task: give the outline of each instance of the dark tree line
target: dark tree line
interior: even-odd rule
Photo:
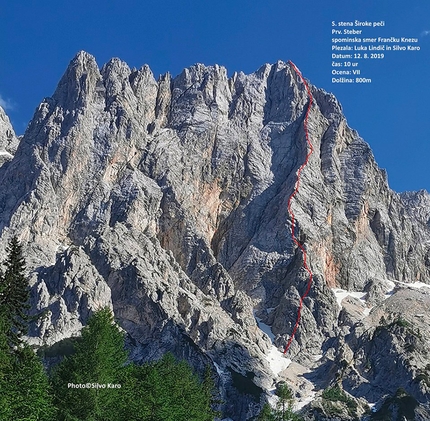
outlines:
[[[124,334],[118,327],[110,310],[106,308],[94,313],[83,330],[81,338],[75,341],[73,354],[63,359],[48,376],[39,357],[22,339],[27,332],[29,291],[21,245],[14,236],[7,247],[7,256],[0,274],[0,420],[9,421],[212,421],[217,414],[212,408],[214,401],[214,384],[210,368],[206,370],[204,378],[200,379],[186,362],[177,360],[169,353],[157,362],[141,365],[130,363],[124,345]]]

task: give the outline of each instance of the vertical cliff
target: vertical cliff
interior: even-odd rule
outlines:
[[[306,249],[315,281],[304,303],[301,323],[287,358],[281,354],[296,320],[299,300],[308,283],[300,252],[292,241],[287,202],[293,190],[297,172],[307,153],[303,122],[308,103],[305,87],[289,64],[280,61],[248,75],[238,72],[229,78],[224,67],[195,64],[173,78],[168,73],[156,80],[148,66],[135,70],[115,58],[99,69],[93,56],[81,51],[71,62],[52,97],[43,99],[15,153],[17,140],[3,111],[0,115],[0,154],[10,154],[0,169],[0,250],[14,233],[18,235],[25,248],[32,286],[32,312],[40,315],[28,339],[35,345],[50,345],[63,338],[78,334],[92,310],[110,305],[123,328],[128,332],[135,360],[153,359],[170,350],[202,369],[209,361],[217,372],[225,403],[224,414],[236,420],[247,420],[258,412],[263,393],[283,378],[293,383],[301,400],[313,395],[341,373],[345,389],[372,403],[409,381],[407,391],[422,401],[430,397],[425,385],[412,381],[425,364],[424,344],[415,346],[422,361],[400,372],[397,378],[384,381],[373,372],[366,371],[362,349],[374,365],[385,351],[397,357],[403,353],[397,333],[389,331],[391,341],[372,342],[381,316],[396,318],[396,309],[388,306],[386,292],[408,294],[407,284],[416,283],[411,302],[429,301],[425,289],[417,287],[429,282],[430,231],[427,192],[400,195],[389,189],[385,172],[377,167],[369,146],[348,125],[335,96],[310,85],[313,99],[307,126],[315,150],[302,174],[300,188],[293,201],[297,236]],[[339,299],[354,292],[364,299]],[[406,317],[414,318],[413,307],[405,307]],[[342,359],[347,361],[350,372],[340,369]],[[312,374],[300,376],[300,369]],[[388,361],[385,370],[393,370]]]

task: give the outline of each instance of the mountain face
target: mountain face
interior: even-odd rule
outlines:
[[[17,148],[19,141],[15,134],[8,117],[7,116],[2,108],[0,106],[0,167],[4,163],[12,159],[15,152]]]
[[[294,190],[298,170],[308,153],[303,123],[309,100],[304,84],[289,63],[266,64],[253,74],[236,73],[229,79],[225,67],[194,65],[173,79],[168,73],[155,80],[150,68],[132,69],[116,58],[99,69],[93,57],[82,51],[71,62],[52,97],[43,99],[19,144],[5,113],[0,111],[0,249],[3,253],[9,238],[16,233],[24,247],[32,288],[32,313],[39,316],[27,340],[35,346],[48,346],[79,333],[92,311],[109,305],[128,337],[134,360],[153,360],[168,351],[188,360],[198,371],[210,364],[217,376],[225,419],[247,420],[255,416],[277,382],[284,380],[290,384],[306,419],[331,419],[333,410],[320,393],[337,382],[357,403],[357,416],[363,416],[371,403],[375,411],[401,388],[413,398],[416,419],[430,418],[430,341],[430,288],[425,286],[430,280],[430,195],[425,191],[399,195],[388,188],[386,172],[378,168],[368,145],[348,126],[336,97],[309,84],[313,99],[308,118],[308,132],[314,150],[300,177],[300,186],[291,205],[294,212],[296,237],[305,248],[314,279],[310,292],[304,300],[300,325],[286,357],[282,352],[293,330],[300,302],[308,281],[302,254],[292,239],[288,200]],[[337,419],[355,419],[351,414],[338,407]]]

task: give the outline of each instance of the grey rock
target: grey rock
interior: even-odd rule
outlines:
[[[112,307],[121,327],[127,331],[133,358],[139,361],[153,360],[169,350],[201,370],[209,362],[217,373],[226,417],[242,421],[257,415],[265,392],[287,375],[269,365],[268,354],[273,351],[271,339],[257,326],[254,313],[270,328],[275,346],[281,352],[292,332],[300,301],[308,282],[301,253],[292,241],[287,202],[294,189],[297,171],[307,154],[303,123],[309,100],[304,86],[291,66],[280,61],[248,75],[236,73],[229,79],[225,67],[196,64],[175,77],[166,74],[156,80],[148,66],[135,70],[116,58],[99,69],[93,56],[81,51],[71,62],[52,97],[44,100],[37,109],[12,159],[0,168],[0,252],[12,234],[17,234],[24,245],[32,287],[32,312],[41,315],[30,331],[29,342],[41,347],[78,334],[91,313],[102,306]],[[348,125],[334,96],[309,84],[314,100],[309,116],[309,134],[315,150],[301,176],[299,191],[292,202],[297,236],[306,249],[315,280],[301,312],[301,323],[287,356],[310,371],[308,382],[296,382],[309,390],[309,382],[325,386],[341,374],[347,391],[353,396],[370,402],[395,388],[384,376],[365,372],[361,349],[369,349],[371,361],[386,353],[411,361],[393,330],[375,347],[366,329],[374,330],[391,299],[385,300],[385,280],[428,283],[430,272],[429,255],[428,192],[399,195],[388,188],[386,173],[377,167],[369,146]],[[348,297],[341,312],[332,291],[334,287],[368,292],[368,306],[374,306],[367,317],[362,303]],[[407,391],[421,401],[429,394],[423,385],[412,385],[416,370],[396,368],[398,381],[411,384]],[[7,136],[7,118],[1,117],[0,148],[10,149],[16,138]],[[348,370],[339,369],[342,360],[348,361]],[[248,384],[241,391],[237,379]],[[395,367],[387,363],[382,369],[391,370]],[[414,303],[422,295],[410,295]],[[429,360],[420,350],[422,361]]]
[[[19,141],[15,133],[8,117],[2,107],[0,107],[0,166],[12,159],[15,152],[17,148]]]

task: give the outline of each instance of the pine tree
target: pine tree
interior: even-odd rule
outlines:
[[[277,418],[274,412],[268,403],[265,403],[257,419],[257,421],[275,421],[278,419]]]
[[[172,354],[168,353],[159,361],[155,364],[155,368],[158,373],[158,378],[162,380],[161,388],[163,399],[162,405],[157,408],[157,414],[162,420],[169,421],[186,421],[190,420],[197,421],[206,421],[205,412],[205,397],[199,379],[193,372],[190,366],[184,361],[177,362]]]
[[[162,421],[212,421],[216,415],[211,406],[211,401],[213,394],[213,383],[207,378],[202,382],[185,361],[177,361],[172,354],[166,353],[162,359],[154,363],[141,366],[132,366],[131,371],[131,377],[135,379],[133,388],[130,392],[130,402],[129,407],[133,408],[129,420]]]
[[[52,421],[56,420],[55,411],[52,400],[52,394],[48,382],[48,378],[42,365],[38,358],[33,351],[28,345],[22,344],[18,347],[11,347],[8,340],[6,324],[3,318],[0,316],[0,420],[5,421],[19,421],[23,420],[40,421]]]
[[[278,406],[282,416],[281,420],[287,420],[292,412],[293,402],[293,394],[291,389],[284,383],[282,383],[277,386],[275,393],[279,398]]]
[[[5,264],[5,269],[4,273],[0,274],[0,312],[6,325],[6,331],[8,342],[11,346],[18,346],[21,342],[22,338],[27,332],[27,327],[28,317],[27,312],[29,308],[28,302],[29,300],[29,288],[28,281],[25,275],[25,262],[22,252],[22,247],[15,235],[10,241],[6,250],[8,254]]]
[[[55,401],[60,410],[59,420],[106,421],[104,420],[123,420],[118,412],[123,394],[121,390],[113,387],[113,385],[121,385],[124,378],[124,366],[127,360],[127,353],[124,349],[124,336],[114,322],[113,316],[110,309],[106,308],[97,312],[89,319],[88,324],[82,331],[82,338],[75,346],[75,353],[71,356],[64,359],[56,368],[53,378],[53,383],[55,394]],[[87,388],[75,388],[70,384],[77,385],[91,385]]]
[[[52,394],[49,384],[48,378],[42,364],[32,349],[27,344],[13,354],[13,358],[11,366],[11,370],[7,375],[7,385],[8,407],[10,407],[10,413],[9,418],[0,418],[6,421],[30,420],[33,421],[52,421],[56,419],[55,415],[56,411],[53,405]]]
[[[11,354],[7,339],[6,332],[6,324],[2,316],[0,316],[0,420],[7,420],[11,418],[11,408],[9,404],[10,398],[8,376],[12,371],[12,361]]]
[[[211,407],[211,402],[213,395],[213,381],[206,376],[202,382],[185,361],[178,361],[169,353],[157,362],[143,365],[126,364],[127,354],[124,350],[124,337],[115,324],[110,309],[104,309],[94,314],[82,332],[82,338],[75,346],[75,354],[66,358],[55,368],[52,380],[56,404],[59,409],[58,421],[213,421],[215,414]],[[73,388],[69,385],[92,384],[106,385],[110,383],[122,385],[120,389]]]
[[[207,408],[213,408],[219,405],[224,402],[220,398],[219,390],[215,387],[215,379],[212,371],[210,365],[206,365],[203,377],[202,388],[206,401]],[[209,421],[213,420],[213,416],[220,417],[222,412],[216,411],[209,411],[207,420]]]
[[[267,403],[264,405],[257,419],[259,421],[303,421],[303,418],[297,414],[294,413],[293,408],[294,399],[292,390],[288,386],[286,383],[281,383],[277,385],[275,393],[279,399],[277,403],[276,408],[271,408],[271,406]]]

